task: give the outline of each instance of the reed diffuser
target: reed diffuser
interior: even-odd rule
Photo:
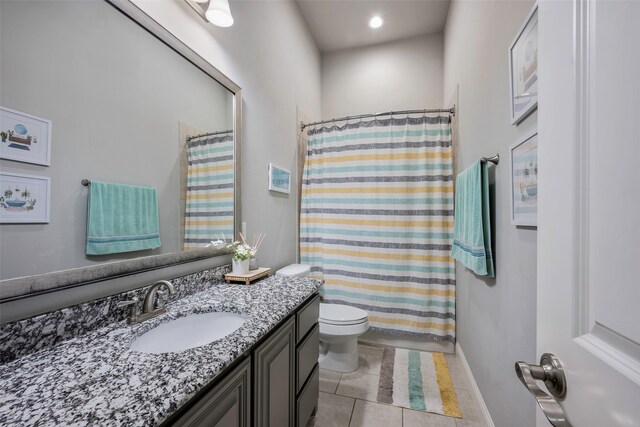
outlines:
[[[251,244],[248,243],[242,233],[238,233],[243,244],[250,248],[249,250],[250,254],[249,266],[249,270],[254,270],[258,269],[258,265],[256,255],[260,246],[266,237],[265,233],[254,234],[252,240]]]

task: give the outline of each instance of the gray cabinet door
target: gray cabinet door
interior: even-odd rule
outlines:
[[[250,383],[251,359],[249,357],[231,373],[227,375],[223,381],[216,386],[189,409],[185,414],[171,425],[177,426],[210,427],[249,427],[250,417]]]
[[[294,425],[295,383],[295,318],[291,318],[270,337],[255,350],[254,355],[254,425],[258,427],[285,427]]]

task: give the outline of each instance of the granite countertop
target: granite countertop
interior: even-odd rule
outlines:
[[[318,289],[320,281],[307,278],[284,278],[272,276],[254,285],[216,285],[167,305],[167,313],[138,325],[128,325],[124,320],[67,340],[53,347],[27,355],[0,366],[0,425],[58,425],[75,426],[98,425],[129,426],[149,426],[159,424],[190,399],[198,391],[247,350]],[[147,354],[130,350],[129,345],[136,337],[162,323],[192,313],[203,313],[213,311],[226,311],[240,313],[247,317],[246,323],[235,332],[215,342],[179,353]]]

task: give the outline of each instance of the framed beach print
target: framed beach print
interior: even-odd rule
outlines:
[[[511,223],[518,226],[537,226],[538,166],[538,140],[537,131],[533,131],[524,136],[523,138],[510,146],[511,194]]]
[[[538,99],[537,59],[538,53],[538,9],[536,4],[527,17],[523,26],[517,34],[508,51],[510,80],[510,101],[511,123],[516,125],[537,107]]]
[[[22,162],[35,164],[49,166],[51,161],[51,129],[52,121],[4,107],[0,107],[0,158]]]
[[[50,178],[46,177],[20,174],[14,173],[0,173],[0,223],[49,223],[50,219]]]
[[[278,167],[270,163],[269,164],[269,190],[288,194],[290,193],[291,177],[291,172],[287,170]]]

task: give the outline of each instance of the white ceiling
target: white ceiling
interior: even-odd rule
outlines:
[[[295,0],[321,51],[326,52],[397,40],[409,37],[440,32],[444,29],[449,6],[449,0]],[[384,24],[380,29],[369,29],[368,22],[373,15],[380,15],[384,20]]]

